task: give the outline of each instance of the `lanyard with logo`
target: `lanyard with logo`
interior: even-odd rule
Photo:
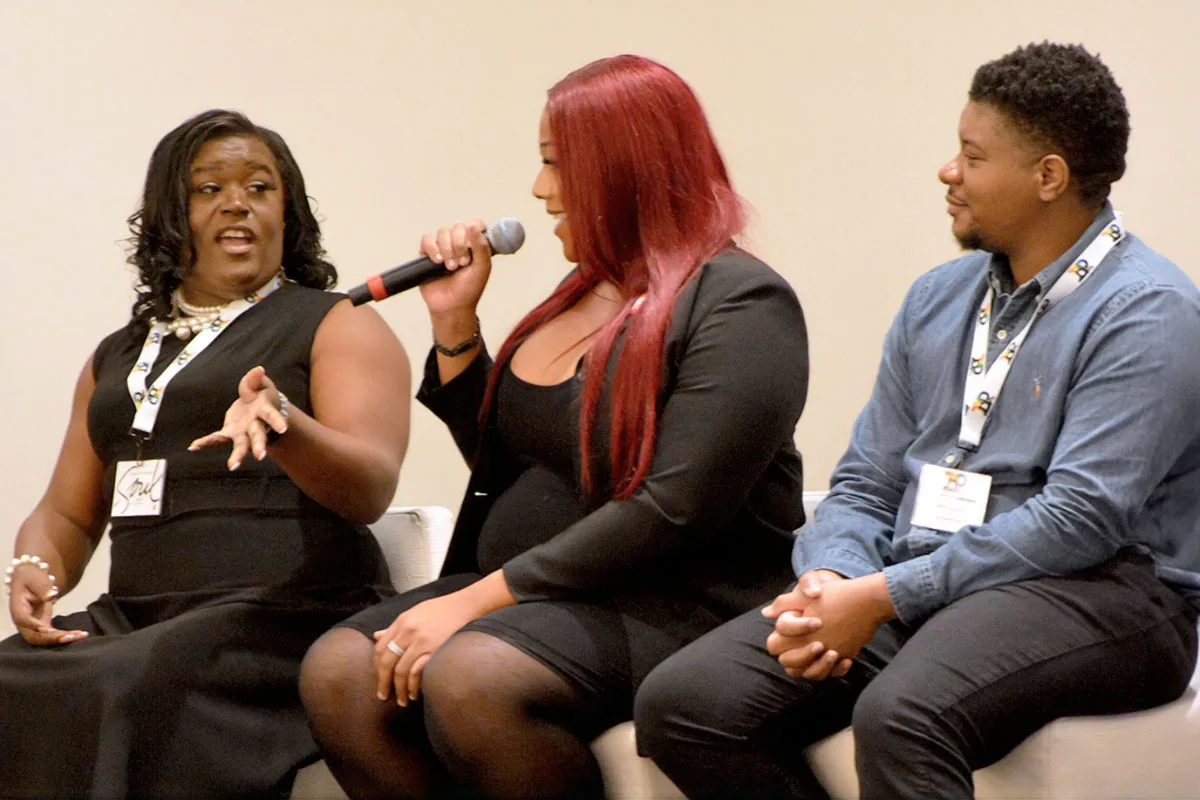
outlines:
[[[975,451],[981,441],[987,421],[1011,369],[1012,362],[1035,322],[1052,307],[1060,302],[1084,282],[1125,234],[1121,213],[1116,213],[1115,217],[1061,276],[1041,300],[1028,323],[1008,344],[989,369],[985,370],[994,290],[990,285],[975,319],[971,357],[966,378],[958,447]],[[965,526],[983,524],[990,496],[991,475],[949,468],[956,460],[951,454],[940,464],[924,464],[921,471],[911,521],[913,525],[953,533]]]
[[[279,288],[282,280],[278,273],[271,281],[254,293],[226,305],[215,320],[191,340],[151,386],[147,389],[146,376],[157,358],[168,329],[165,322],[155,321],[151,326],[142,349],[126,381],[127,387],[135,408],[131,431],[134,436],[148,438],[153,432],[166,388],[173,378],[220,335],[231,322]],[[112,517],[160,515],[166,465],[165,459],[142,460],[117,462],[113,499]]]
[[[994,361],[991,367],[985,370],[990,332],[991,310],[995,292],[990,285],[980,306],[974,328],[971,358],[966,377],[958,445],[964,449],[973,450],[979,446],[989,414],[995,405],[1012,366],[1012,362],[1035,322],[1051,308],[1075,291],[1094,271],[1111,250],[1125,235],[1121,213],[1117,212],[1114,218],[1061,276],[1042,299],[1028,322]]]

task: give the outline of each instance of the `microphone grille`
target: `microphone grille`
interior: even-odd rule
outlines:
[[[512,254],[521,248],[525,239],[525,231],[521,222],[513,218],[501,217],[489,226],[485,234],[494,254]]]

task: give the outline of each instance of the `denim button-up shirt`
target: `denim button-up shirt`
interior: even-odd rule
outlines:
[[[1015,581],[1073,573],[1104,562],[1125,546],[1140,546],[1154,556],[1160,578],[1200,606],[1200,291],[1180,269],[1128,233],[1083,285],[1037,320],[1015,359],[977,450],[958,448],[965,376],[970,359],[972,325],[990,280],[1001,291],[1012,286],[1006,259],[977,251],[922,275],[911,287],[889,331],[872,395],[853,428],[849,447],[833,473],[829,495],[797,538],[792,560],[796,572],[826,568],[853,578],[882,570],[898,617],[910,625],[971,592]],[[984,522],[949,533],[910,524],[920,469],[933,462],[993,476]],[[1028,322],[1040,298],[1114,216],[1108,204],[1074,246],[1010,296],[991,323],[989,365],[1010,338]]]

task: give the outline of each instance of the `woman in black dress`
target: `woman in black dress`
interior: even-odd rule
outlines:
[[[461,224],[424,237],[421,250],[453,273],[422,288],[435,336],[418,398],[446,422],[473,470],[440,580],[361,613],[322,637],[306,657],[300,688],[328,765],[353,797],[424,797],[463,789],[494,797],[600,797],[603,784],[587,744],[606,727],[630,717],[635,687],[657,663],[723,621],[770,599],[788,577],[792,530],[803,523],[801,462],[791,440],[807,391],[807,341],[801,309],[790,286],[769,267],[733,245],[744,217],[698,101],[678,75],[645,58],[622,56],[589,64],[552,88],[539,128],[540,170],[532,190],[555,220],[565,259],[575,265],[554,293],[519,323],[492,361],[480,340],[476,308],[491,266],[480,223]]]
[[[296,768],[316,755],[296,690],[299,662],[310,643],[330,625],[389,594],[386,567],[366,524],[380,516],[392,498],[407,440],[409,373],[404,351],[382,318],[326,290],[336,282],[335,268],[325,260],[299,168],[281,137],[233,112],[208,111],[185,122],[161,140],[150,162],[141,209],[131,217],[138,293],[130,323],[102,341],[78,378],[68,431],[48,491],[18,532],[9,583],[11,614],[20,634],[0,643],[0,797],[287,797]],[[111,522],[110,590],[82,612],[55,618],[52,603],[78,581],[95,546]]]

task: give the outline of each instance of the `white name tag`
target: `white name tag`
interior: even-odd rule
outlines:
[[[927,463],[922,469],[919,480],[917,495],[911,522],[914,526],[930,528],[953,533],[965,526],[982,524],[985,517],[992,479],[990,475],[951,469]]]
[[[116,467],[111,517],[154,516],[162,514],[162,500],[165,483],[166,459],[152,459],[143,461],[119,461]]]

